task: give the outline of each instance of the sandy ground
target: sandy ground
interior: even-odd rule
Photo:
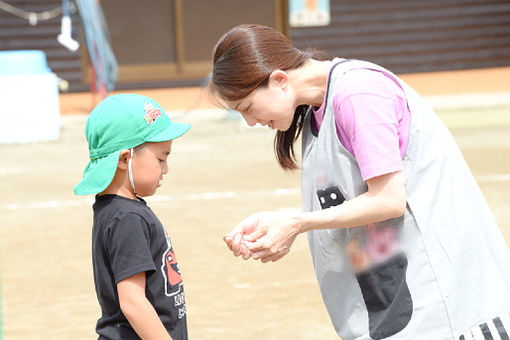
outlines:
[[[169,163],[170,171],[157,194],[147,200],[170,233],[180,264],[185,283],[190,339],[221,339],[226,337],[237,339],[337,339],[322,302],[314,276],[305,235],[298,237],[289,254],[277,263],[263,264],[233,257],[222,242],[222,235],[232,229],[239,220],[256,211],[300,208],[299,173],[286,173],[279,170],[272,153],[272,132],[261,128],[248,129],[238,120],[219,115],[205,120],[202,115],[193,112],[173,117],[179,121],[190,121],[195,125],[189,133],[175,142]],[[59,141],[0,146],[0,254],[3,339],[95,339],[94,327],[99,314],[92,277],[91,259],[91,197],[77,197],[71,192],[89,158],[83,132],[86,116],[69,114],[63,116],[61,135]],[[510,106],[440,110],[440,116],[450,127],[494,213],[506,240],[510,245],[510,110]]]

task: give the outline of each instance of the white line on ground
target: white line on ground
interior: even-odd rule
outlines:
[[[273,195],[278,196],[295,195],[300,193],[299,188],[278,188],[271,190],[262,190],[239,192],[230,191],[222,192],[210,192],[190,194],[180,196],[160,195],[151,196],[147,201],[154,202],[164,202],[190,200],[206,200],[225,199],[243,196],[260,196],[262,195],[269,196]],[[87,198],[79,198],[71,200],[55,200],[41,201],[25,202],[5,203],[0,206],[1,210],[13,211],[23,209],[51,209],[66,208],[82,206],[91,206],[95,200],[92,196]],[[493,174],[491,175],[476,176],[476,180],[480,183],[505,182],[510,182],[510,174]]]
[[[208,200],[234,198],[240,196],[259,196],[264,195],[269,196],[274,195],[278,196],[299,194],[299,188],[277,188],[279,189],[267,190],[263,190],[240,192],[226,191],[228,192],[210,192],[182,195],[183,196],[157,195],[151,196],[147,201],[154,202],[182,201],[187,200]],[[41,201],[25,202],[7,203],[0,206],[1,210],[8,210],[10,211],[24,209],[53,209],[74,207],[83,206],[91,206],[94,202],[94,197],[88,197],[86,198],[79,198],[71,200],[55,200]]]
[[[492,175],[488,175],[480,176],[476,177],[477,181],[480,182],[506,182],[510,181],[510,174],[494,174]]]

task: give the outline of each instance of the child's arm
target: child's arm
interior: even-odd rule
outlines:
[[[146,275],[144,271],[119,282],[117,286],[120,306],[123,313],[137,334],[143,339],[171,339],[171,338],[160,319],[153,306],[146,297],[145,293],[146,279]]]

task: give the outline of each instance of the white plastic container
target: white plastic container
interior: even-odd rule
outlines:
[[[61,122],[58,95],[58,79],[55,74],[50,71],[46,63],[46,57],[42,51],[23,50],[25,51],[0,51],[0,143],[5,144],[55,140],[59,139]]]

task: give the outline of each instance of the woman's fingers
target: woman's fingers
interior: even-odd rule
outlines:
[[[244,260],[246,260],[250,258],[251,257],[251,253],[250,249],[246,246],[242,236],[238,233],[235,238],[229,235],[225,235],[223,238],[228,248],[233,252],[235,256],[237,256],[241,255]],[[236,244],[233,244],[235,240]],[[240,241],[239,239],[240,236]]]
[[[242,235],[240,234],[236,234],[234,237],[232,245],[232,249],[234,256],[238,257],[241,253],[241,247]]]
[[[257,254],[257,258],[253,257],[254,259],[258,259],[263,263],[271,262],[275,262],[284,257],[289,251],[287,250],[288,251],[283,251],[275,253],[266,253],[260,252]]]
[[[230,235],[225,235],[223,238],[223,239],[230,251],[232,251],[233,237]]]
[[[246,233],[244,236],[244,240],[248,242],[254,243],[267,234],[267,230],[264,226],[264,225],[261,221],[257,221],[257,227],[256,229],[255,227],[251,233]]]
[[[264,252],[267,251],[268,247],[265,244],[265,237],[261,238],[260,238],[253,242],[247,242],[245,243],[247,248],[252,252],[252,254],[260,252]]]
[[[245,244],[244,242],[245,241],[241,242],[241,255],[244,260],[245,260],[249,259],[252,255],[251,251],[249,249]]]
[[[236,257],[241,255],[243,259],[247,259],[251,257],[251,250],[243,243],[250,242],[265,234],[259,230],[260,220],[260,214],[255,214],[245,219],[238,223],[236,227],[229,233],[223,237],[223,239],[227,246],[233,253]]]
[[[241,256],[245,260],[251,257],[255,259],[259,259],[263,262],[276,261],[287,254],[297,234],[293,224],[288,222],[288,216],[279,214],[272,212],[262,212],[253,215],[243,220],[228,234],[223,237],[224,241],[235,256]]]
[[[265,263],[270,261],[274,262],[280,259],[284,256],[289,253],[290,247],[283,245],[278,248],[274,245],[271,246],[266,243],[263,237],[256,242],[251,243],[247,243],[246,246],[250,249],[253,259],[257,260],[261,259],[261,262]]]

